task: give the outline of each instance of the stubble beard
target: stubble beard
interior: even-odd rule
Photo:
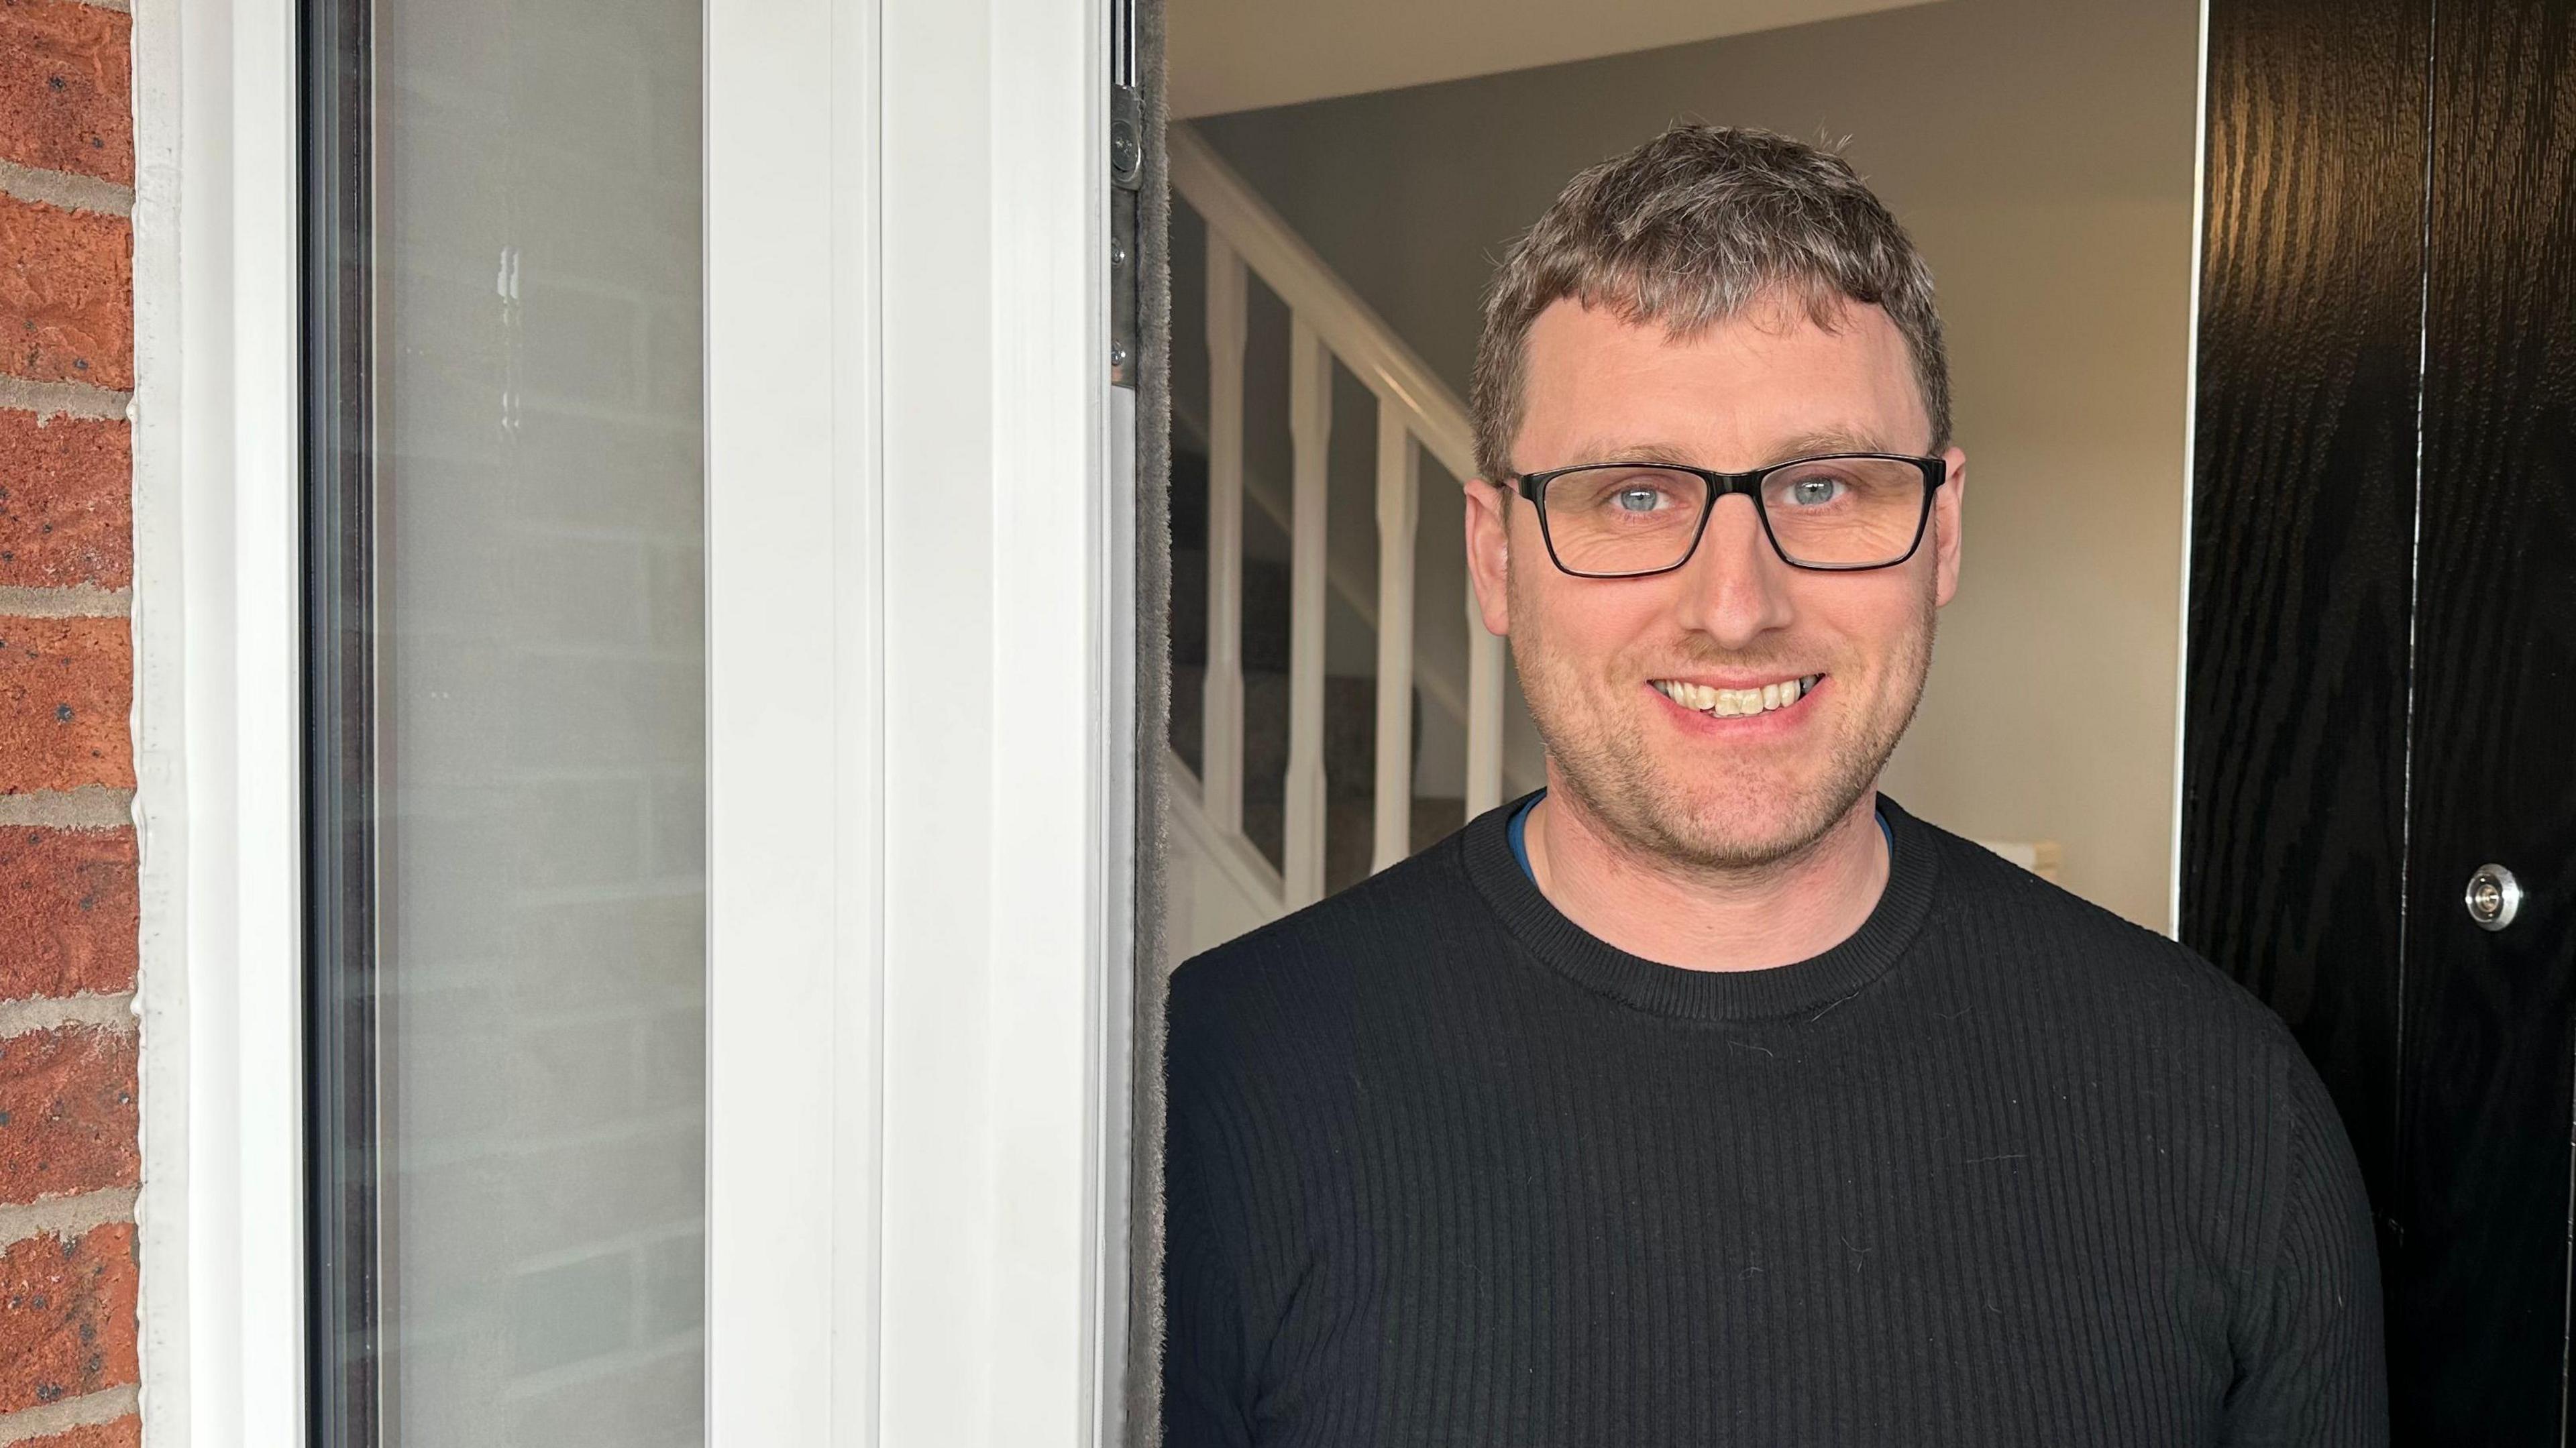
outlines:
[[[1745,770],[1674,777],[1674,766],[1648,749],[1640,702],[1624,697],[1641,683],[1634,676],[1586,677],[1581,663],[1551,645],[1536,608],[1515,607],[1510,640],[1523,694],[1563,792],[1617,847],[1641,860],[1690,873],[1729,876],[1762,871],[1809,852],[1872,788],[1919,706],[1932,654],[1938,614],[1927,579],[1916,622],[1887,661],[1888,692],[1879,701],[1841,700],[1832,737],[1824,745],[1827,767],[1812,784]],[[1713,656],[1697,661],[1712,667],[1760,665],[1760,658]]]

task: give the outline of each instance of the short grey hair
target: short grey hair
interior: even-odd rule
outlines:
[[[1951,408],[1946,359],[1930,270],[1893,216],[1840,155],[1760,129],[1678,123],[1638,148],[1580,172],[1529,231],[1511,245],[1488,290],[1471,392],[1477,463],[1486,480],[1499,483],[1515,475],[1509,452],[1520,423],[1528,332],[1540,312],[1566,297],[1686,338],[1775,293],[1800,302],[1817,325],[1832,328],[1845,301],[1881,306],[1908,344],[1938,453],[1950,442]]]

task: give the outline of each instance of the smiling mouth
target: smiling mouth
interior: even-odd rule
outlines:
[[[1651,686],[1678,705],[1717,717],[1745,717],[1787,707],[1815,689],[1825,676],[1820,673],[1742,689],[1710,687],[1677,680],[1652,680]]]

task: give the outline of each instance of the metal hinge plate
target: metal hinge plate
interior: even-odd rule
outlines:
[[[1135,387],[1140,333],[1138,233],[1144,141],[1140,96],[1132,84],[1113,84],[1110,95],[1109,167],[1111,180],[1109,257],[1110,273],[1110,372],[1113,385]]]

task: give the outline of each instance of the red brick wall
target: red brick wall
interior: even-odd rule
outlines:
[[[134,163],[128,14],[120,0],[0,0],[0,1442],[15,1448],[133,1448],[139,1441],[134,1200],[140,1178],[135,1021],[138,913],[130,730],[132,531],[128,401],[134,375],[130,220]]]

